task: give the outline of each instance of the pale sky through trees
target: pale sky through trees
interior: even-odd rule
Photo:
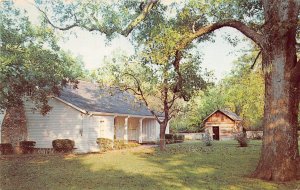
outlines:
[[[70,34],[70,32],[58,32],[67,38],[59,43],[63,49],[71,52],[76,56],[80,56],[84,63],[86,69],[94,69],[99,67],[103,61],[104,56],[110,56],[113,51],[121,50],[129,54],[129,55],[134,53],[134,49],[127,38],[121,36],[115,39],[108,45],[105,44],[105,36],[99,33],[93,34],[90,32],[76,28],[71,30],[72,33],[76,33],[76,35]],[[234,29],[230,28],[224,28],[215,32],[216,35],[215,42],[207,42],[199,44],[199,48],[197,50],[203,54],[203,58],[202,67],[214,71],[215,76],[219,80],[224,77],[225,74],[229,72],[233,65],[233,62],[242,54],[242,50],[247,49],[247,42],[241,42],[235,47],[223,38],[226,36],[236,37],[241,40],[246,39],[243,35]],[[16,6],[27,11],[31,21],[38,22],[39,12],[31,3],[34,0],[15,0]]]

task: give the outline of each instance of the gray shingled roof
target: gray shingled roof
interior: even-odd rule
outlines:
[[[102,89],[96,84],[91,83],[83,81],[79,81],[78,89],[74,89],[71,87],[67,87],[63,89],[59,98],[77,107],[88,112],[95,112],[112,113],[133,115],[148,116],[152,116],[151,112],[147,108],[145,105],[135,99],[135,97],[131,94],[126,92],[122,92],[116,88],[110,88]]]
[[[242,118],[240,117],[235,113],[228,110],[221,109],[217,109],[204,119],[203,121],[205,121],[212,115],[218,111],[222,112],[224,114],[230,118],[231,119],[235,121],[242,121]]]

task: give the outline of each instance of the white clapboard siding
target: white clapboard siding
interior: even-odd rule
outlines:
[[[28,136],[28,140],[36,141],[36,148],[52,148],[52,141],[56,139],[70,139],[75,141],[75,147],[77,152],[86,152],[90,149],[87,142],[88,136],[86,123],[88,124],[89,122],[86,115],[71,107],[55,99],[49,99],[49,105],[54,108],[44,116],[37,112],[33,113],[32,108],[33,106],[31,102],[25,102],[25,111],[27,123]]]
[[[88,143],[90,148],[90,152],[99,151],[99,147],[96,142],[97,140],[97,138],[103,138],[114,139],[114,117],[112,116],[90,116],[89,119],[90,123],[88,126]]]

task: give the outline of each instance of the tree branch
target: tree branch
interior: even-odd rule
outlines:
[[[129,73],[125,73],[122,75],[127,75],[133,78],[135,82],[137,85],[137,90],[139,92],[135,92],[137,91],[133,89],[134,88],[127,87],[127,89],[132,90],[135,94],[140,96],[148,109],[154,117],[155,117],[159,124],[163,123],[161,122],[163,121],[160,121],[159,117],[153,110],[149,108],[149,106],[148,102],[145,97],[139,81],[133,74]],[[124,90],[126,90],[125,88]]]
[[[72,24],[65,27],[60,27],[53,24],[45,12],[46,11],[44,11],[37,6],[33,4],[43,15],[46,20],[53,28],[58,29],[64,31],[68,30],[75,27],[79,27],[79,24],[75,22],[75,23]]]
[[[176,49],[177,50],[181,50],[185,48],[188,45],[195,39],[211,32],[215,30],[219,29],[223,27],[231,27],[236,29],[243,33],[246,36],[252,40],[256,43],[261,47],[263,46],[264,42],[263,36],[243,23],[239,21],[233,20],[226,20],[219,22],[202,27],[198,29],[195,33],[191,33],[185,36],[182,41],[177,44]]]
[[[253,63],[250,68],[251,69],[253,69],[258,59],[261,54],[261,52],[260,50],[256,57]]]
[[[33,4],[43,15],[46,20],[53,28],[58,29],[64,31],[71,29],[75,27],[80,27],[85,29],[91,32],[92,31],[98,31],[102,33],[106,34],[110,32],[119,32],[117,31],[106,31],[102,28],[100,26],[98,19],[92,14],[91,16],[94,21],[95,21],[97,26],[90,27],[86,26],[88,25],[80,24],[76,18],[76,15],[74,15],[75,17],[75,21],[74,23],[64,27],[61,27],[54,24],[47,15],[45,11],[44,11],[39,7],[34,4]],[[126,37],[127,37],[138,24],[144,20],[149,13],[153,7],[159,0],[149,0],[141,12],[125,29],[120,32],[120,34]]]
[[[180,97],[176,96],[176,95],[174,92],[172,99],[167,103],[170,104],[168,107],[170,109],[173,107],[175,100],[179,98]]]
[[[138,24],[144,20],[150,11],[153,7],[158,1],[159,0],[149,0],[147,4],[145,6],[140,14],[121,32],[121,35],[126,36],[128,36],[131,32]]]

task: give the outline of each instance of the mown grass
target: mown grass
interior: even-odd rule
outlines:
[[[292,190],[300,189],[300,181],[277,184],[255,179],[248,178],[247,174],[254,170],[259,157],[260,145],[261,141],[255,141],[251,142],[249,147],[245,148],[238,148],[236,142],[232,141],[226,142],[214,142],[213,147],[206,147],[200,142],[196,142],[168,145],[167,152],[161,152],[156,148],[146,149],[139,148],[132,150],[126,150],[109,152],[102,154],[70,155],[48,155],[50,156],[37,155],[0,156],[0,189],[81,189],[225,189],[223,190],[232,189],[294,189]]]

